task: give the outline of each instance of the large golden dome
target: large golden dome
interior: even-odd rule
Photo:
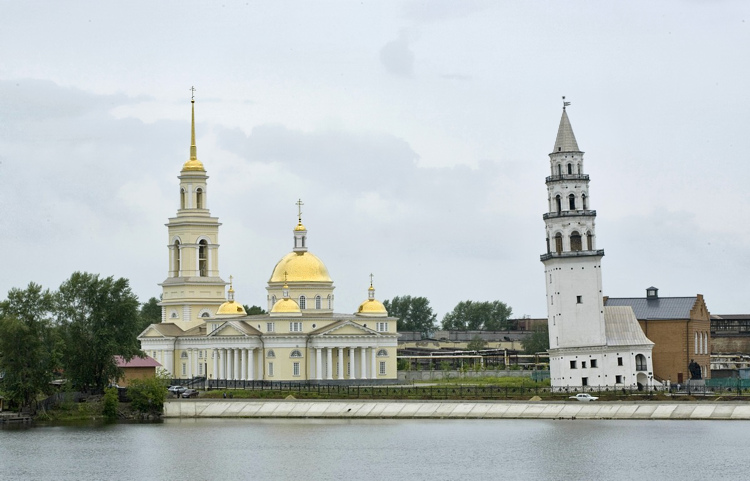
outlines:
[[[379,301],[374,299],[368,299],[361,303],[356,313],[362,315],[385,317],[388,315],[387,311],[383,304]]]
[[[316,256],[309,252],[306,251],[302,252],[292,252],[283,257],[276,265],[270,278],[269,283],[298,282],[324,282],[328,283],[332,282],[327,269],[323,262]]]
[[[182,171],[200,171],[205,172],[205,169],[201,161],[200,161],[196,159],[189,159],[183,166]]]
[[[273,314],[282,313],[286,314],[295,313],[301,313],[301,310],[297,302],[292,299],[288,298],[284,298],[277,301],[272,308],[270,312]]]
[[[231,301],[224,302],[219,308],[216,313],[216,315],[246,315],[246,311],[242,305],[233,300],[229,300]]]

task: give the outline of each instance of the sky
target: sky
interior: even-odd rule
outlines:
[[[0,214],[4,258],[0,266],[0,296],[32,281],[54,290],[76,270],[127,278],[141,302],[159,296],[168,268],[166,220],[177,213],[179,196],[177,176],[190,151],[190,86],[195,86],[197,151],[208,173],[207,206],[221,220],[219,270],[225,281],[232,275],[238,302],[266,307],[266,284],[277,261],[291,250],[300,198],[311,251],[324,261],[336,286],[336,312],[353,312],[366,297],[371,273],[379,300],[406,295],[427,297],[440,319],[460,301],[504,301],[515,316],[546,317],[544,275],[539,256],[545,252],[546,177],[565,95],[569,116],[590,177],[589,207],[597,210],[597,247],[605,250],[602,266],[604,296],[643,297],[648,286],[657,286],[661,296],[703,296],[712,314],[750,313],[750,206],[747,138],[750,130],[750,3],[744,0],[595,1],[364,1],[0,2]]]

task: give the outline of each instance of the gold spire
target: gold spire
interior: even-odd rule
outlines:
[[[184,164],[183,169],[185,171],[205,171],[203,164],[197,159],[197,150],[195,136],[195,121],[194,106],[195,102],[194,97],[195,88],[191,87],[191,136],[190,155],[190,159]]]

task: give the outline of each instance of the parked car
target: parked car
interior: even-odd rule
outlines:
[[[182,392],[181,397],[184,398],[191,398],[198,397],[199,393],[197,390],[193,389],[187,389]]]
[[[579,401],[585,402],[594,401],[598,399],[598,397],[596,397],[592,396],[587,393],[580,393],[574,396],[570,396],[570,399],[575,399]]]
[[[177,385],[173,386],[171,386],[167,388],[170,393],[175,395],[178,396],[186,390],[187,388],[183,386]]]

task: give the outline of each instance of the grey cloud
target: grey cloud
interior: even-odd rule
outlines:
[[[413,72],[415,56],[409,47],[409,40],[406,32],[402,31],[398,38],[385,44],[380,51],[380,61],[388,72],[395,75],[404,76],[411,76]]]

